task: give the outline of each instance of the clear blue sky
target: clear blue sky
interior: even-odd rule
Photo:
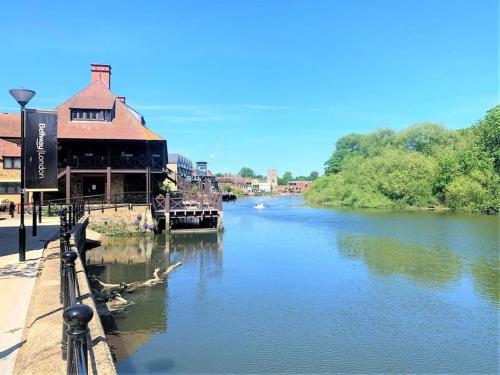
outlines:
[[[452,128],[467,127],[498,102],[498,71],[499,13],[497,0],[368,0],[364,1],[306,0],[233,0],[123,1],[72,2],[38,1],[1,1],[0,111],[13,111],[17,108],[8,93],[10,87],[23,86],[38,91],[31,107],[52,108],[89,83],[89,64],[93,62],[112,64],[112,90],[143,114],[150,128],[167,138],[170,152],[181,152],[194,160],[207,159],[213,171],[237,172],[244,165],[263,173],[270,167],[276,167],[281,175],[286,169],[296,174],[307,174],[312,170],[322,171],[324,161],[330,156],[337,138],[349,132],[365,132],[382,127],[400,128],[422,121],[440,122]]]

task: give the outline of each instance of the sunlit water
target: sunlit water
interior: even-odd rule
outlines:
[[[350,373],[410,372],[415,373],[498,373],[500,291],[499,280],[499,218],[494,216],[425,212],[354,211],[308,208],[300,197],[277,197],[244,199],[225,206],[225,233],[166,237],[113,239],[102,247],[89,252],[90,262],[104,265],[94,270],[104,282],[148,280],[156,267],[163,269],[180,259],[184,264],[169,275],[168,282],[123,296],[136,303],[124,312],[105,322],[118,362],[119,373],[317,373],[321,372]],[[263,201],[266,208],[259,210],[252,207]]]

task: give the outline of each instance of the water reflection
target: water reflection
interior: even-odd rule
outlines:
[[[158,268],[162,271],[179,260],[183,262],[183,266],[174,272],[178,272],[186,267],[197,267],[200,275],[198,292],[201,298],[204,294],[205,278],[222,274],[222,255],[223,251],[222,236],[214,232],[204,234],[188,234],[171,236],[161,235],[150,237],[133,236],[105,238],[101,246],[87,252],[87,261],[89,272],[105,283],[113,283],[143,281],[152,278],[154,270]],[[129,293],[122,295],[128,300],[135,303],[123,312],[109,317],[102,317],[105,329],[117,361],[129,356],[145,344],[155,333],[167,331],[168,313],[168,280],[164,283],[158,284],[152,287],[143,288],[133,293]]]
[[[488,298],[498,305],[500,302],[500,262],[499,258],[491,259],[480,257],[476,261],[472,266],[472,273],[474,280],[474,284],[478,292],[482,295]]]
[[[340,234],[337,238],[338,248],[345,257],[358,258],[364,261],[371,272],[381,275],[389,275],[400,274],[432,287],[441,287],[461,277],[463,267],[461,258],[448,249],[432,245],[423,245],[416,243],[408,243],[390,238]]]

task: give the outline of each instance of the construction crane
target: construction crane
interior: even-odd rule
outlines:
[[[209,159],[211,162],[215,159],[220,148],[226,135],[227,131],[224,130],[222,133],[221,137],[220,137],[215,146],[212,153],[210,155]]]

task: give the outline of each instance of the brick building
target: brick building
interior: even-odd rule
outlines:
[[[147,128],[143,117],[126,103],[125,97],[115,95],[111,90],[111,65],[91,64],[91,79],[89,85],[65,101],[55,109],[58,113],[58,173],[59,189],[58,193],[46,193],[46,198],[70,198],[94,195],[110,201],[121,198],[127,193],[138,192],[144,201],[159,191],[160,185],[166,176],[165,172],[167,163],[167,141]],[[18,142],[20,135],[20,125],[19,114],[0,114],[0,138]]]
[[[19,204],[20,196],[19,197],[20,190],[20,167],[21,161],[20,154],[21,156],[20,147],[15,144],[15,143],[0,139],[0,203],[4,201],[12,201]]]

